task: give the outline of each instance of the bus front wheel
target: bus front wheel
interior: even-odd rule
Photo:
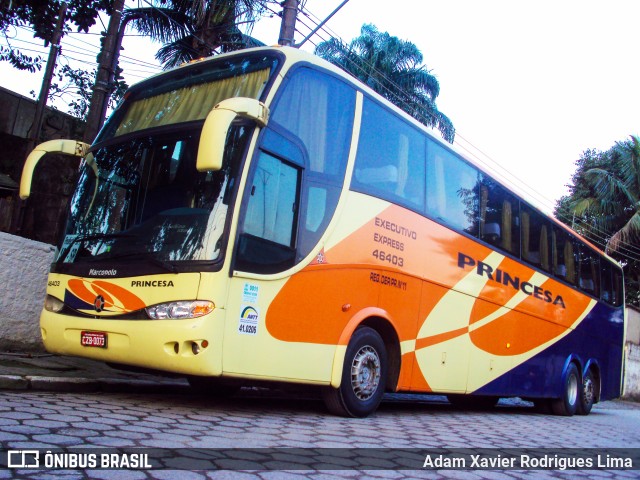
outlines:
[[[571,416],[575,414],[577,410],[582,388],[581,387],[580,374],[575,364],[571,363],[568,367],[563,383],[562,396],[561,398],[552,400],[551,406],[554,414],[564,416]]]
[[[361,327],[356,329],[347,347],[344,363],[340,387],[336,389],[331,387],[323,388],[323,399],[330,412],[337,415],[351,417],[365,417],[374,412],[380,403],[384,394],[388,366],[386,349],[383,340],[376,331],[368,327]]]

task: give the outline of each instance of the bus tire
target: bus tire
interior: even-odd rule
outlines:
[[[581,384],[579,371],[574,363],[571,363],[568,367],[563,381],[562,392],[562,397],[557,399],[553,399],[551,404],[552,410],[555,415],[566,416],[571,416],[576,413],[581,393]]]
[[[595,378],[591,369],[589,369],[582,378],[582,386],[579,397],[576,413],[580,415],[588,415],[592,408],[596,398],[597,392],[597,381]]]
[[[361,327],[356,329],[347,347],[342,374],[341,383],[339,388],[326,387],[322,392],[323,399],[329,411],[336,415],[350,417],[366,417],[375,411],[379,405],[384,394],[388,367],[386,348],[382,339],[376,331],[368,327]]]

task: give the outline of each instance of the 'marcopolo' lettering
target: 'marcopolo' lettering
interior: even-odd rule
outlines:
[[[459,252],[458,255],[458,267],[463,269],[468,266],[475,267],[476,274],[480,276],[485,276],[491,280],[513,288],[542,301],[566,308],[563,298],[559,295],[555,295],[550,291],[526,281],[521,281],[519,277],[513,277],[507,272],[500,269],[495,269],[482,261],[476,260],[469,256]]]

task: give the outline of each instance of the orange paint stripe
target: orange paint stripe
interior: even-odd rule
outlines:
[[[469,327],[464,327],[459,329],[455,330],[428,337],[421,338],[416,340],[416,345],[415,349],[417,350],[431,346],[454,338],[458,337],[467,333]]]

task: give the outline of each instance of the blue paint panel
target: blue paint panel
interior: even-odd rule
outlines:
[[[69,307],[76,310],[85,310],[94,309],[94,305],[86,302],[77,297],[68,290],[65,289],[64,303]]]
[[[568,359],[576,360],[582,368],[590,361],[597,363],[602,376],[601,399],[604,400],[619,397],[622,366],[624,327],[623,308],[614,309],[600,301],[574,331],[523,364],[513,369],[475,392],[477,394],[501,396],[540,397],[559,397],[561,392],[561,376]]]

